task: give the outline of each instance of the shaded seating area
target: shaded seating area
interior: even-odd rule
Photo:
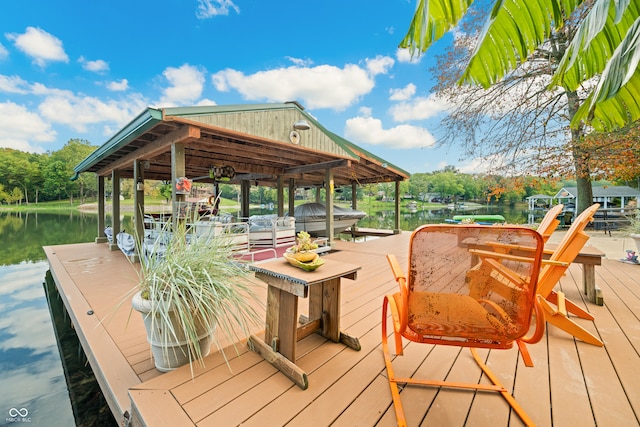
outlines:
[[[296,234],[294,217],[279,217],[276,215],[261,215],[257,216],[252,216],[248,218],[249,235],[250,244],[252,248],[278,248],[295,244]]]
[[[415,230],[410,238],[408,270],[406,274],[393,254],[387,256],[400,291],[384,296],[382,316],[382,348],[398,426],[407,426],[398,384],[445,387],[498,392],[509,404],[526,425],[533,425],[531,419],[499,380],[500,375],[494,374],[480,358],[475,348],[509,349],[516,340],[523,339],[531,343],[539,342],[544,332],[544,324],[536,296],[537,280],[542,259],[543,241],[537,232],[521,227],[488,227],[468,225],[426,225]],[[416,343],[469,347],[475,361],[492,383],[475,382],[477,377],[464,383],[396,376],[389,350],[387,329],[389,310],[395,343],[395,354],[404,354],[403,338]],[[491,242],[499,242],[528,248],[526,252],[518,256],[500,253]],[[495,293],[480,295],[474,290],[495,281],[501,283],[509,292],[502,294]],[[537,319],[535,332],[526,338],[534,311]],[[477,257],[477,251],[481,251],[485,256]]]

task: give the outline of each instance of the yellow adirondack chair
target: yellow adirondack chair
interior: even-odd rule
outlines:
[[[594,321],[594,316],[566,298],[563,292],[554,290],[559,280],[566,272],[569,266],[580,252],[590,237],[584,232],[587,225],[593,220],[593,216],[600,206],[597,202],[585,210],[577,217],[557,247],[553,250],[545,249],[544,254],[549,258],[542,261],[542,268],[538,280],[538,294],[542,297],[540,301],[544,312],[545,320],[584,342],[598,346],[603,346],[602,341],[569,318],[569,313],[581,318]],[[492,257],[494,252],[514,254],[521,254],[527,248],[519,248],[513,245],[496,243],[489,243],[493,250],[485,253],[481,250],[475,252],[480,258],[487,257]],[[485,288],[476,288],[472,290],[472,295],[476,298],[482,298],[493,292],[503,294],[510,291],[498,282],[484,283]],[[532,363],[520,339],[521,350],[526,363]]]
[[[514,341],[525,337],[530,328],[532,313],[536,312],[536,329],[527,342],[539,342],[544,332],[544,318],[536,296],[537,280],[539,273],[544,242],[536,231],[522,227],[467,225],[426,225],[414,230],[410,240],[408,271],[406,276],[394,255],[387,255],[393,274],[400,287],[399,292],[385,296],[382,313],[382,345],[387,373],[397,420],[400,426],[407,425],[397,383],[491,391],[499,392],[527,425],[533,425],[532,421],[497,377],[480,359],[474,348],[487,348],[504,349],[512,347]],[[401,378],[395,376],[387,339],[388,310],[390,309],[396,355],[403,355],[403,338],[418,343],[436,344],[469,347],[475,360],[493,384],[464,383],[414,378]],[[494,253],[493,257],[480,258],[473,253],[480,248],[485,252],[492,252],[491,242],[502,242],[527,248],[522,256]],[[472,298],[470,290],[483,287],[482,281],[499,280],[507,284],[508,296],[492,293],[481,298]],[[498,270],[491,268],[477,269],[479,263],[496,266]],[[474,268],[477,274],[467,274]],[[504,275],[500,270],[508,271]]]
[[[556,218],[562,213],[564,206],[563,204],[558,204],[549,209],[538,226],[537,231],[542,237],[544,242],[546,243],[550,237],[557,228],[561,221]]]
[[[543,297],[542,304],[547,322],[552,324],[587,343],[603,347],[602,341],[570,319],[567,313],[571,313],[583,319],[594,320],[593,316],[566,298],[563,292],[554,290],[555,286],[587,242],[590,237],[584,231],[587,225],[593,220],[593,216],[600,206],[597,202],[581,213],[574,221],[562,240],[553,251],[545,249],[545,253],[551,256],[548,260],[544,260],[538,283],[538,293]]]

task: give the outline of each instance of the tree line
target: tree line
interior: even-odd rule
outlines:
[[[74,167],[97,149],[86,140],[72,139],[59,150],[42,154],[30,153],[8,148],[0,148],[0,204],[28,204],[46,201],[67,200],[72,204],[76,201],[83,203],[88,199],[95,200],[97,196],[97,181],[94,173],[83,173],[73,181]],[[400,184],[401,197],[425,201],[453,202],[463,200],[473,200],[485,203],[496,203],[515,204],[534,194],[554,195],[562,186],[575,186],[575,182],[565,182],[528,176],[511,177],[489,174],[468,174],[460,172],[455,167],[449,166],[441,170],[429,173],[416,173]],[[380,183],[358,187],[356,198],[362,200],[366,198],[380,200],[395,197],[395,183]],[[275,203],[277,199],[277,190],[267,187],[253,187],[250,196],[250,203]],[[171,183],[158,181],[145,184],[145,192],[147,196],[171,199]],[[222,184],[220,188],[221,197],[233,200],[238,199],[239,189],[238,185]],[[121,183],[121,195],[126,199],[133,197],[134,189],[132,180],[123,179]],[[336,200],[352,200],[351,186],[336,189]],[[637,182],[613,182],[613,184],[623,184],[637,186]],[[196,183],[194,189],[208,185]],[[111,188],[108,182],[106,188]]]
[[[73,168],[97,148],[85,140],[73,139],[59,150],[45,153],[30,153],[8,148],[0,148],[0,203],[10,204],[35,203],[42,201],[68,200],[72,203],[77,199],[83,199],[89,195],[95,195],[97,188],[95,174],[83,174],[76,180],[71,180],[74,174]]]

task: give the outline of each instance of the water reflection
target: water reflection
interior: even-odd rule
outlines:
[[[95,215],[88,215],[72,211],[63,213],[0,213],[0,306],[0,426],[20,425],[24,421],[33,426],[71,426],[76,424],[60,354],[42,281],[49,267],[41,246],[92,241],[95,237],[97,222]],[[91,382],[91,377],[84,377],[84,381]],[[95,422],[88,421],[85,425],[95,425]]]
[[[26,409],[30,425],[65,426],[75,425],[61,362],[43,289],[41,284],[48,267],[47,262],[41,261],[36,263],[24,262],[14,265],[0,267],[0,384],[0,422],[5,422],[11,418],[11,409]]]

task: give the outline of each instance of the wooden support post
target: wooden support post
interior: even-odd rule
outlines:
[[[105,199],[104,176],[97,176],[98,204],[98,213],[97,236],[95,239],[95,243],[104,243],[108,240],[104,234],[105,224]]]
[[[251,182],[248,180],[243,180],[241,183],[241,217],[248,218],[250,215],[250,211],[249,207],[250,203],[250,192]]]
[[[399,234],[401,233],[400,224],[400,181],[395,181],[395,221],[394,234]]]
[[[294,215],[295,203],[295,182],[294,178],[290,178],[289,181],[288,207],[289,216],[293,217]]]
[[[179,216],[181,205],[183,205],[185,201],[186,195],[181,194],[177,194],[175,187],[178,177],[184,177],[186,172],[186,165],[184,144],[180,143],[173,143],[171,147],[172,189],[172,220],[174,229],[177,229]]]
[[[334,201],[334,187],[333,170],[329,168],[330,169],[326,169],[325,178],[326,211],[326,232],[328,240],[328,244],[333,246],[334,238],[334,211],[333,207]]]
[[[280,174],[277,178],[277,213],[278,217],[283,217],[284,215],[284,179]]]
[[[144,237],[144,175],[143,162],[137,159],[134,163],[134,219],[135,229],[134,236],[138,241],[136,247],[141,248]],[[136,258],[134,261],[138,261]]]
[[[120,220],[120,174],[119,170],[114,169],[112,172],[112,226],[113,240],[109,247],[110,251],[119,250],[116,239],[117,239],[117,235],[120,231],[121,227]]]

